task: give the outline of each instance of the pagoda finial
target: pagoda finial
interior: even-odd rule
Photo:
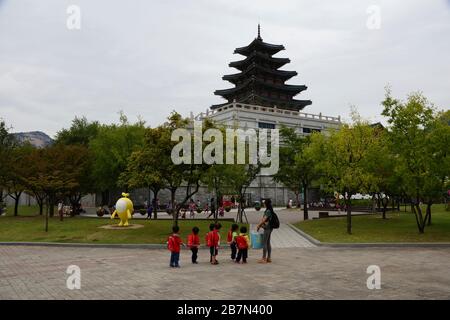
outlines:
[[[257,39],[260,40],[262,40],[261,35],[261,30],[259,22],[258,24],[258,35]]]

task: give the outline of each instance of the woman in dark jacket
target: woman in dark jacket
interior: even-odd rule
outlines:
[[[262,259],[257,262],[261,263],[268,263],[272,262],[271,257],[271,248],[270,239],[272,231],[273,230],[270,225],[270,220],[273,213],[273,209],[272,204],[270,199],[266,199],[264,203],[266,208],[263,217],[257,227],[257,231],[259,231],[260,227],[264,229],[263,240],[263,255]]]

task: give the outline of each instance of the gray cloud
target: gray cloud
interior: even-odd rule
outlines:
[[[53,135],[60,129],[68,126],[75,115],[82,115],[108,123],[118,120],[117,111],[124,110],[131,120],[141,114],[149,125],[158,125],[174,109],[186,115],[203,111],[211,104],[222,102],[220,98],[213,95],[214,90],[231,86],[220,79],[222,75],[235,72],[227,66],[229,62],[242,58],[232,54],[234,48],[246,45],[256,36],[256,24],[261,21],[263,39],[268,42],[285,45],[287,50],[278,55],[290,58],[292,62],[284,68],[300,73],[290,83],[305,84],[310,88],[301,96],[314,101],[304,112],[348,116],[350,105],[356,105],[363,116],[379,121],[385,84],[390,83],[396,95],[403,96],[414,90],[421,90],[439,107],[448,108],[450,100],[450,65],[448,55],[450,51],[450,1],[378,1],[374,0],[322,1],[283,0],[276,3],[267,0],[241,1],[221,0],[171,1],[63,0],[2,0],[0,4],[0,114],[16,131],[43,130]],[[72,32],[66,28],[66,9],[69,4],[79,5],[82,13],[81,30]],[[381,30],[370,30],[366,28],[367,7],[373,4],[381,7]]]

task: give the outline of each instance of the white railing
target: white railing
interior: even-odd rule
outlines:
[[[341,123],[341,117],[325,116],[321,113],[317,114],[306,113],[282,109],[275,107],[266,107],[255,105],[232,102],[234,103],[227,104],[217,109],[213,110],[207,109],[206,112],[202,112],[196,116],[191,113],[191,119],[199,120],[199,121],[205,118],[229,109],[246,110],[258,111],[259,112],[275,113],[307,119],[318,120],[332,122]]]

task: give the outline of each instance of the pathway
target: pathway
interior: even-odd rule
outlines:
[[[280,223],[280,228],[272,230],[271,239],[271,246],[274,248],[302,248],[315,247],[315,245],[298,233],[292,228],[288,224]],[[257,225],[251,224],[251,230],[255,230]]]
[[[0,246],[0,300],[11,299],[178,299],[367,299],[450,299],[450,249],[399,248],[395,249],[378,248],[290,248],[273,250],[273,262],[269,264],[259,264],[255,261],[260,258],[261,250],[250,250],[247,264],[238,265],[229,260],[229,250],[219,252],[219,266],[209,265],[209,255],[205,249],[200,252],[198,265],[191,264],[189,251],[185,250],[181,253],[181,269],[169,269],[169,253],[165,250],[86,248]],[[66,272],[69,265],[78,265],[81,270],[81,290],[69,290],[66,285],[68,276]],[[367,268],[371,265],[378,265],[381,271],[381,290],[369,290],[366,285],[368,277]]]

